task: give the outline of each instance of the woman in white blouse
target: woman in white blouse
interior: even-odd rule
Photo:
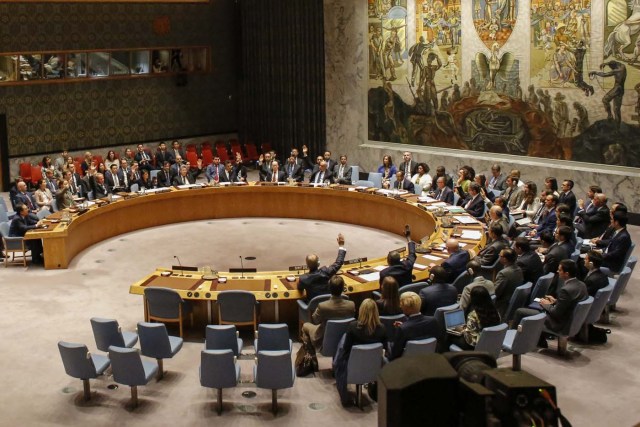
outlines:
[[[45,179],[41,179],[37,181],[38,188],[34,194],[35,199],[40,211],[41,209],[47,209],[51,212],[53,212],[51,205],[53,201],[53,196],[51,192],[47,187]]]
[[[411,179],[411,180],[416,188],[416,194],[426,196],[431,189],[432,182],[432,178],[429,174],[429,168],[427,164],[423,163],[419,163],[417,167],[417,172]],[[420,188],[422,192],[418,192],[418,188]]]
[[[524,215],[531,220],[538,210],[541,202],[537,195],[537,185],[531,181],[527,181],[524,185],[523,189],[524,193],[524,197],[522,202],[517,210],[524,213]]]

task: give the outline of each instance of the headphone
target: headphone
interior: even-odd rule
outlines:
[[[432,281],[434,280],[435,276],[432,272],[429,277],[429,280]]]
[[[467,273],[471,276],[475,275],[474,274],[474,270],[471,268],[467,268]]]

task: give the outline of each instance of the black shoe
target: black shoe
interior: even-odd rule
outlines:
[[[546,349],[548,348],[548,344],[545,337],[541,337],[538,342],[537,347],[541,348]]]

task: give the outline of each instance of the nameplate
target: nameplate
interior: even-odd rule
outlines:
[[[361,258],[356,258],[348,260],[345,261],[344,264],[352,264],[365,262],[369,261],[367,257],[359,257]]]
[[[182,271],[192,271],[196,272],[198,271],[198,267],[196,266],[178,266],[174,265],[170,268],[173,270]]]
[[[305,265],[298,265],[296,266],[292,266],[288,267],[289,272],[290,271],[295,271],[304,270],[308,267]]]
[[[396,196],[395,195],[394,200],[402,201],[403,202],[407,202],[407,200],[401,196]]]
[[[276,186],[279,184],[276,182],[263,182],[262,181],[261,186]]]

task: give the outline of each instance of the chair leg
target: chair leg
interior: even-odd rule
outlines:
[[[512,370],[515,371],[520,371],[521,369],[521,355],[519,354],[513,354],[512,361]]]
[[[220,388],[221,389],[217,389],[217,409],[218,415],[221,415],[222,411],[222,389]]]
[[[157,359],[158,367],[157,379],[158,381],[162,379],[164,374],[163,369],[163,359]]]
[[[584,343],[588,343],[589,341],[589,324],[588,326],[585,322],[582,327],[579,333],[579,337]]]
[[[87,401],[91,399],[90,384],[90,383],[89,379],[84,379],[83,382],[83,387],[84,391],[83,396],[85,401]]]
[[[277,395],[277,389],[272,389],[272,413],[275,415],[277,415],[278,410]]]
[[[362,384],[356,384],[356,399],[357,405],[361,410],[363,409],[362,400]]]
[[[600,322],[606,324],[610,324],[610,306],[608,305],[606,305],[600,318]]]
[[[568,338],[567,336],[558,336],[558,346],[557,350],[559,355],[563,355],[563,356],[567,354]]]
[[[138,405],[138,399],[137,386],[131,386],[131,402],[133,407],[137,407]]]

